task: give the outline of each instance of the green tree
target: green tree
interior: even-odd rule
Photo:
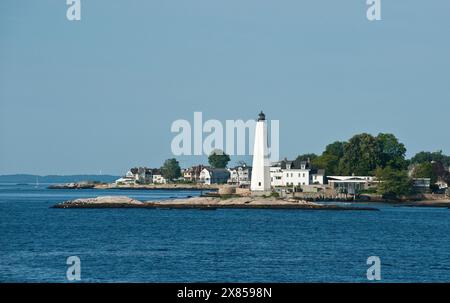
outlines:
[[[328,145],[327,145],[325,150],[322,155],[316,158],[312,162],[314,167],[319,168],[325,169],[326,173],[329,175],[335,175],[339,174],[339,169],[338,171],[340,159],[343,157],[344,153],[345,142],[337,141]]]
[[[325,169],[327,175],[336,175],[338,174],[338,170],[339,164],[340,159],[333,155],[327,154],[326,155],[325,153],[320,156],[312,161],[313,168],[314,167],[320,169]]]
[[[366,133],[354,135],[344,147],[344,154],[339,163],[339,172],[342,174],[349,175],[353,174],[358,175],[369,175],[373,173],[376,168],[380,165],[381,161],[380,157],[381,153],[380,145],[377,139],[371,135]]]
[[[377,192],[384,197],[399,197],[399,196],[411,194],[412,190],[412,181],[405,170],[397,170],[388,166],[385,168],[377,168],[375,172],[376,177],[379,182],[377,188]]]
[[[431,179],[430,184],[434,185],[437,181],[438,177],[434,168],[434,165],[430,162],[425,162],[423,163],[417,164],[414,168],[413,173],[413,177],[416,178],[429,178]]]
[[[443,151],[431,152],[427,152],[423,151],[418,153],[413,157],[411,159],[411,163],[413,164],[417,164],[435,161],[436,162],[441,162],[444,166],[449,167],[450,165],[450,156],[445,155],[441,152]]]
[[[326,146],[324,153],[325,154],[333,155],[340,158],[341,157],[343,157],[345,148],[346,142],[336,141]]]
[[[403,170],[407,168],[408,163],[405,158],[406,149],[404,144],[400,143],[394,135],[381,133],[376,137],[366,133],[353,136],[348,143],[343,145],[343,155],[340,161],[338,171],[342,174],[352,174],[363,175],[372,174],[377,167],[385,168],[386,167],[390,167],[397,170]]]
[[[208,158],[208,161],[211,166],[215,168],[225,168],[230,160],[230,156],[225,153],[221,150],[217,150],[219,149],[212,151]]]
[[[162,176],[168,180],[173,180],[180,177],[181,175],[181,169],[178,161],[174,158],[171,159],[167,159],[161,168]]]
[[[389,166],[395,169],[404,170],[408,167],[408,163],[405,158],[406,150],[404,144],[400,143],[396,137],[392,134],[387,134],[381,133],[375,138],[378,142],[381,154],[379,155],[380,165],[382,168]]]
[[[307,153],[309,154],[304,154],[297,156],[298,157],[294,160],[297,162],[306,161],[308,161],[308,160],[312,162],[313,161],[318,157],[316,154],[312,153]]]

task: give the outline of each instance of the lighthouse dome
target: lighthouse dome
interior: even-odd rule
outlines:
[[[258,116],[258,121],[264,121],[265,119],[265,113],[264,115],[263,111],[261,111]]]

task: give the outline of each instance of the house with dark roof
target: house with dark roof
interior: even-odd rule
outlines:
[[[202,170],[200,174],[200,182],[206,184],[223,184],[227,183],[228,179],[229,179],[230,175],[229,171],[227,169],[206,167]]]
[[[325,170],[321,169],[318,170],[313,168],[310,161],[302,161],[296,160],[292,161],[285,159],[284,160],[271,164],[270,170],[271,186],[276,187],[303,186],[301,185],[312,185],[314,184],[321,185],[325,184],[326,180],[325,175]]]
[[[200,179],[200,174],[203,169],[207,167],[208,166],[200,165],[195,165],[197,166],[193,166],[187,169],[183,172],[183,178],[186,180],[194,182],[198,182]]]

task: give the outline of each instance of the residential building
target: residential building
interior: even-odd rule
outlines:
[[[312,173],[311,176],[312,177],[311,180],[312,184],[318,184],[322,185],[326,183],[325,169],[318,169]]]
[[[203,165],[196,165],[198,166],[193,166],[187,169],[183,172],[183,176],[185,180],[194,182],[198,182],[200,179],[200,174],[203,169],[207,167]]]
[[[115,181],[116,184],[128,184],[126,185],[139,184],[159,183],[161,184],[166,183],[166,179],[163,177],[160,169],[153,169],[145,167],[134,167],[129,170],[126,175],[120,178]]]
[[[375,177],[369,176],[327,176],[327,180],[330,187],[339,193],[355,194],[362,190],[367,189],[372,185],[375,184]]]
[[[133,175],[136,183],[143,184],[152,183],[153,178],[152,177],[152,171],[150,168],[144,167],[134,167],[136,168],[131,168],[130,171]]]
[[[167,180],[164,178],[160,169],[152,169],[152,183],[159,184],[163,184],[167,183]]]
[[[430,191],[431,179],[429,178],[413,178],[413,187],[416,191],[423,192],[428,192]]]
[[[151,169],[144,167],[134,167],[127,171],[126,175],[116,180],[115,183],[129,184],[133,184],[137,183],[142,184],[151,183],[152,181],[152,174]]]
[[[130,185],[135,184],[135,180],[134,176],[127,176],[127,175],[115,180],[115,183],[119,185],[121,184],[126,185]]]
[[[251,179],[251,174],[252,168],[248,166],[244,165],[240,165],[242,166],[237,166],[233,168],[229,168],[228,170],[230,174],[230,176],[227,183],[242,186],[246,186],[250,185]]]
[[[200,173],[200,182],[204,183],[205,184],[222,184],[227,183],[228,180],[230,176],[230,172],[226,169],[225,169],[206,167]]]
[[[286,159],[272,164],[270,171],[271,187],[286,187],[307,185],[318,184],[324,184],[326,180],[325,179],[325,172],[323,169],[317,170],[312,167],[309,161],[289,161]]]

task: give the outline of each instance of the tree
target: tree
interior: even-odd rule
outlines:
[[[441,162],[432,162],[433,172],[436,177],[436,180],[439,181],[443,181],[447,183],[448,184],[450,184],[450,173],[449,169],[444,166]]]
[[[379,182],[377,188],[377,192],[384,197],[398,197],[403,195],[407,195],[412,193],[412,180],[408,176],[407,171],[403,170],[397,170],[388,166],[385,168],[377,168],[375,174]]]
[[[339,174],[339,160],[343,157],[344,153],[344,149],[346,142],[337,141],[328,145],[327,145],[325,150],[322,155],[312,160],[313,167],[325,169],[328,175],[335,175]]]
[[[414,164],[418,164],[422,163],[435,161],[436,162],[441,162],[444,166],[449,167],[450,165],[450,156],[445,155],[441,152],[443,151],[431,152],[427,152],[423,151],[418,153],[412,158],[411,159],[411,163]]]
[[[211,166],[215,168],[225,168],[230,160],[230,156],[226,154],[221,150],[220,150],[217,149],[212,151],[208,158],[208,161]]]
[[[342,174],[349,175],[353,174],[358,175],[368,175],[373,173],[376,168],[380,165],[381,161],[380,157],[381,153],[380,146],[377,139],[371,135],[366,133],[354,135],[344,147],[344,154],[339,163],[339,172]]]
[[[448,169],[450,165],[450,156],[443,155],[442,151],[432,152],[425,152],[423,151],[416,154],[411,160],[411,162],[414,166],[413,175],[418,178],[422,177],[425,178],[431,178],[431,185],[434,185],[437,181],[441,180],[445,182],[450,183],[450,173]]]
[[[295,160],[296,162],[309,161],[307,160],[311,161],[315,160],[318,156],[316,154],[312,153],[308,153],[308,154],[299,155]]]
[[[340,158],[339,165],[337,170],[340,174],[344,174],[348,175],[352,174],[363,175],[373,174],[375,169],[379,167],[383,168],[388,167],[398,170],[405,170],[409,162],[405,159],[406,149],[404,144],[400,143],[396,137],[392,134],[379,133],[376,137],[366,133],[362,133],[354,136],[350,139],[348,143],[334,142],[324,154],[334,154],[335,156],[324,159],[331,163],[331,168],[335,164],[336,158]]]
[[[326,155],[325,153],[320,156],[312,161],[313,168],[314,167],[320,169],[325,169],[327,175],[337,175],[338,173],[339,161],[340,159],[333,155],[327,154]]]
[[[161,169],[163,177],[167,179],[168,180],[173,180],[180,177],[181,175],[181,169],[178,161],[174,158],[170,159],[167,159],[164,163]]]
[[[333,155],[340,158],[341,157],[343,157],[345,148],[346,142],[336,141],[326,146],[324,153],[325,154]]]
[[[413,173],[413,177],[416,178],[430,178],[430,184],[433,185],[437,182],[438,176],[435,170],[434,165],[430,162],[426,162],[418,164],[414,167]]]
[[[378,142],[381,154],[379,155],[380,161],[380,166],[384,168],[385,167],[389,166],[395,169],[402,170],[406,170],[408,163],[405,158],[406,150],[404,144],[400,143],[396,137],[392,134],[387,134],[381,133],[375,138]]]

